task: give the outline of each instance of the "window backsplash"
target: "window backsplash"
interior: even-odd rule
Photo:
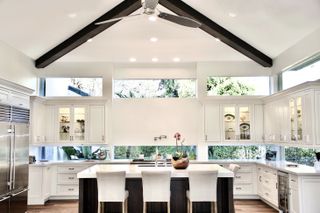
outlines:
[[[30,147],[30,155],[34,155],[36,157],[37,161],[47,161],[45,160],[51,161],[74,160],[106,160],[110,159],[110,150],[109,146],[39,146],[41,147],[35,146],[37,147]]]

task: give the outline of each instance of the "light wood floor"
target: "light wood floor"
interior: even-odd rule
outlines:
[[[76,201],[48,201],[45,206],[30,206],[28,209],[28,213],[77,213],[78,211],[78,202]],[[235,201],[235,205],[236,213],[277,213],[277,211],[262,202],[258,200],[237,200],[239,201]]]

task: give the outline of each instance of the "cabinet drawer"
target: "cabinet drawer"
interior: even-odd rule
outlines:
[[[57,185],[57,194],[60,195],[78,195],[79,193],[79,186],[77,185]]]
[[[236,173],[234,178],[235,184],[240,183],[252,183],[252,173],[247,173],[240,172]]]
[[[57,181],[58,179],[58,184],[78,184],[79,182],[77,178],[77,175],[74,173],[70,173],[72,174],[58,174]]]
[[[235,185],[234,188],[234,194],[238,195],[249,194],[247,195],[253,194],[253,185],[251,184],[237,184],[239,185]]]
[[[77,173],[85,169],[85,167],[81,166],[58,166],[57,171],[59,173]]]
[[[240,165],[240,170],[239,168],[238,172],[251,172],[255,169],[254,168],[252,165],[248,165],[244,164],[246,165]]]

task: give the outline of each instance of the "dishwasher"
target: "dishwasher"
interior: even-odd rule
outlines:
[[[278,190],[279,208],[279,212],[282,213],[289,213],[289,177],[288,173],[278,171]]]

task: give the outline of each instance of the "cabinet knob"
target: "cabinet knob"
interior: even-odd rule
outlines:
[[[104,140],[105,142],[105,138],[103,134],[101,138],[103,142]]]

